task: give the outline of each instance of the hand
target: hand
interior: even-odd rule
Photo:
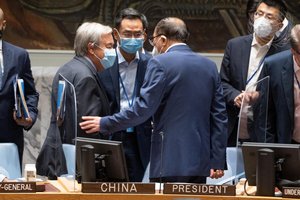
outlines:
[[[240,108],[242,103],[243,98],[245,93],[243,90],[242,93],[241,93],[236,97],[235,97],[234,101],[234,105]]]
[[[13,117],[15,121],[19,126],[24,126],[22,127],[29,128],[31,125],[32,127],[33,122],[31,117],[26,118],[25,119],[23,115],[21,118],[17,118],[16,115],[16,111],[13,111]]]
[[[260,94],[258,93],[260,92],[254,91],[250,92],[246,92],[244,96],[245,100],[244,101],[248,103],[250,105],[255,103],[258,99]]]
[[[214,169],[211,169],[210,172],[210,178],[216,178],[214,179],[221,178],[223,175],[224,177],[224,170],[216,169],[218,170]]]
[[[96,133],[94,132],[99,132],[100,130],[100,123],[101,117],[93,116],[84,116],[82,117],[83,121],[84,122],[79,123],[80,126],[82,130],[84,130],[87,134]]]

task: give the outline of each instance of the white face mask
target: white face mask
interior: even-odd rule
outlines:
[[[256,19],[255,18],[254,25],[254,31],[257,36],[261,38],[264,38],[269,36],[273,33],[273,29],[271,21],[265,18],[266,17],[261,17]]]
[[[155,56],[159,54],[159,53],[156,47],[154,45],[152,52],[152,56]]]
[[[154,44],[152,52],[152,56],[155,56],[161,54],[163,46],[159,52],[157,48]],[[162,38],[157,39],[159,40]],[[157,42],[158,42],[158,41],[157,40]]]

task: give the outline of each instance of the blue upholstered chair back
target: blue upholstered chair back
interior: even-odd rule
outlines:
[[[15,143],[0,143],[0,167],[4,169],[3,171],[5,171],[8,173],[3,175],[5,175],[10,179],[15,179],[20,178],[22,177],[21,172],[19,158],[18,149]],[[2,172],[0,173],[4,173],[6,172]]]
[[[75,145],[69,144],[63,144],[63,149],[66,160],[67,168],[69,176],[70,175],[75,175]]]

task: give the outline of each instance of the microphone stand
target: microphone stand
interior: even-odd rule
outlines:
[[[164,141],[164,132],[160,131],[162,132],[159,133],[161,137],[161,144],[162,142],[161,147],[160,162],[160,170],[159,185],[159,193],[162,193],[162,177],[163,161],[163,157]]]

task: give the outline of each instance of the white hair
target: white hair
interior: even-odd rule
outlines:
[[[98,41],[102,34],[108,34],[112,32],[112,28],[108,26],[105,26],[99,23],[93,22],[85,22],[77,29],[75,38],[74,42],[74,46],[75,54],[78,56],[85,56],[87,53],[88,48],[88,44],[89,42],[99,44],[101,43],[101,41]]]

